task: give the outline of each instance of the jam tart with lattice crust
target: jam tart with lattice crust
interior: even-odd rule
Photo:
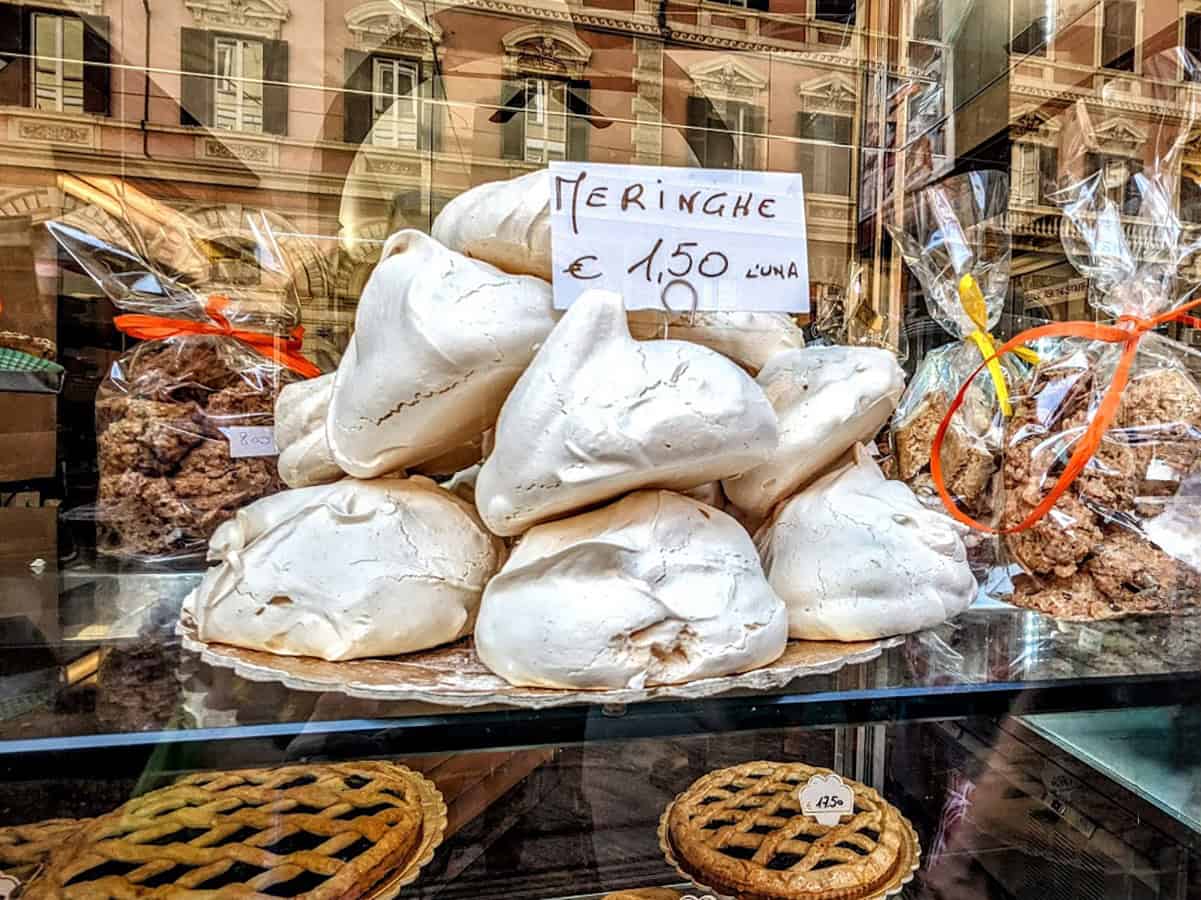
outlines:
[[[382,763],[289,766],[275,769],[200,773],[131,800],[112,813],[90,821],[48,859],[42,875],[30,884],[24,897],[81,900],[145,898],[256,898],[303,897],[309,900],[348,900],[371,897],[399,871],[412,864],[423,842],[423,830],[445,828],[445,807],[431,784],[407,769]],[[438,821],[427,822],[428,801],[432,793],[443,813]]]
[[[24,882],[29,880],[42,869],[51,853],[88,821],[63,818],[0,828],[0,873]]]
[[[829,827],[800,812],[799,792],[814,774],[830,775],[832,771],[797,763],[752,762],[712,772],[696,782],[667,808],[661,826],[661,838],[682,871],[706,887],[745,900],[865,900],[896,891],[916,867],[920,852],[917,837],[909,822],[872,788],[844,778],[854,797],[853,812]]]

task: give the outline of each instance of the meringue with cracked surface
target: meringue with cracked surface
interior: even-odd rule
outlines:
[[[281,478],[288,487],[294,488],[332,482],[342,478],[345,474],[333,459],[325,434],[326,418],[333,385],[333,372],[318,377],[285,385],[277,398],[275,408],[275,441],[279,450],[278,467]]]
[[[804,347],[804,333],[787,313],[712,310],[668,314],[653,310],[636,310],[628,313],[631,333],[638,340],[669,339],[696,343],[722,354],[753,374],[757,373],[777,354]]]
[[[216,563],[185,601],[184,612],[195,624],[200,639],[291,656],[311,656],[332,661],[402,654],[453,641],[471,632],[484,586],[505,558],[503,544],[484,529],[471,506],[426,478],[344,480],[331,484],[284,491],[252,503],[218,528],[210,542],[208,559]]]
[[[741,472],[768,459],[777,444],[776,416],[759,386],[733,362],[702,346],[676,341],[637,342],[630,336],[620,295],[590,290],[569,309],[505,401],[496,426],[494,450],[485,461],[477,480],[476,498],[483,521],[498,535],[513,536],[540,522],[559,517],[640,488],[651,487],[685,490]]]
[[[945,515],[925,507],[904,482],[887,480],[864,446],[859,445],[853,463],[829,473],[783,504],[756,537],[770,584],[788,606],[790,637],[813,640],[859,641],[912,632],[936,626],[965,610],[978,592],[962,537],[964,528]]]
[[[548,281],[552,279],[551,233],[549,209],[551,176],[549,169],[542,169],[511,179],[486,183],[473,187],[450,200],[434,220],[431,235],[451,250],[489,263],[508,273],[533,275]]]
[[[833,464],[856,443],[870,441],[888,421],[904,390],[905,376],[893,353],[883,348],[846,346],[822,346],[788,351],[773,357],[756,379],[776,411],[780,424],[780,443],[771,460],[723,482],[723,488],[730,502],[753,518],[765,518],[776,504],[787,498]]]
[[[574,517],[536,526],[522,538],[504,567],[486,588],[475,632],[477,654],[490,669],[514,685],[579,689],[639,688],[734,674],[770,664],[783,653],[788,636],[785,606],[768,585],[751,539],[732,518],[695,500],[667,491],[639,491],[607,506]]]
[[[553,308],[550,286],[534,277],[512,275],[449,250],[419,231],[405,230],[391,236],[358,304],[354,335],[337,370],[328,411],[326,433],[334,461],[350,475],[369,478],[420,465],[475,442],[492,426],[506,396],[560,316]]]

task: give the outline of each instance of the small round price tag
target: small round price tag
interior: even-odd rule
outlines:
[[[824,775],[818,774],[813,776],[799,789],[798,796],[802,814],[814,818],[819,824],[830,827],[837,825],[842,816],[853,814],[853,792],[837,774]]]

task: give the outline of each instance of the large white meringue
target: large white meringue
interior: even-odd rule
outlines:
[[[636,339],[645,340],[664,338],[693,342],[707,347],[729,358],[753,373],[757,373],[777,354],[804,346],[803,332],[787,313],[728,311],[704,311],[668,314],[653,310],[637,310],[628,313],[631,333]],[[664,335],[665,319],[668,324]]]
[[[733,504],[754,518],[765,518],[779,501],[787,498],[835,462],[856,443],[870,441],[888,421],[904,390],[905,376],[893,353],[883,348],[843,346],[822,346],[789,351],[775,356],[756,378],[775,409],[780,423],[780,442],[772,460],[724,481],[723,490]]]
[[[435,218],[431,232],[433,237],[449,248],[470,257],[485,261],[509,273],[534,275],[549,281],[552,277],[551,238],[549,207],[551,176],[549,170],[541,169],[512,179],[479,185],[453,198]]]
[[[325,433],[326,417],[334,379],[333,372],[284,386],[277,398],[275,408],[275,440],[279,450],[278,469],[284,483],[293,488],[325,483],[340,479],[345,474],[333,459]]]
[[[767,665],[782,655],[787,639],[787,618],[783,603],[768,586],[750,537],[727,515],[696,501],[668,491],[640,491],[592,512],[535,527],[524,536],[501,571],[487,586],[475,632],[477,654],[485,665],[514,685],[586,689],[633,688],[726,675]]]
[[[854,641],[908,633],[937,625],[965,610],[978,591],[962,538],[962,528],[945,514],[925,508],[905,483],[887,480],[864,446],[857,446],[852,464],[827,474],[780,507],[773,521],[756,536],[770,584],[788,605],[791,638]]]
[[[362,480],[346,479],[333,484],[286,491],[257,500],[218,528],[210,542],[208,558],[217,562],[185,602],[185,613],[195,621],[201,639],[287,655],[313,656],[332,661],[407,653],[455,640],[471,631],[483,588],[503,560],[503,546],[480,525],[471,506],[425,478]]]
[[[420,232],[408,230],[392,235],[359,301],[354,335],[337,371],[325,429],[334,460],[349,474],[366,479],[426,462],[477,440],[493,424],[507,394],[557,320],[549,285],[537,278],[511,275],[452,251]]]
[[[698,345],[675,341],[637,342],[630,336],[620,295],[592,290],[583,294],[564,316],[506,400],[497,423],[494,450],[486,459],[477,481],[476,498],[482,518],[496,534],[515,535],[534,525],[644,486],[684,490],[740,472],[769,458],[777,443],[777,420],[764,394],[747,374],[723,356]]]

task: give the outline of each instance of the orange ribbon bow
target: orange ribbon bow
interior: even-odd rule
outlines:
[[[1141,338],[1156,327],[1176,320],[1194,327],[1201,327],[1201,320],[1188,315],[1189,311],[1201,306],[1201,298],[1153,318],[1122,316],[1117,325],[1083,322],[1053,323],[1028,329],[1002,345],[993,356],[983,362],[963,384],[940,424],[931,449],[931,475],[944,506],[956,520],[976,530],[991,534],[1015,534],[1032,528],[1051,510],[1092,458],[1117,414]],[[974,380],[989,364],[1033,340],[1059,336],[1070,336],[1123,345],[1123,350],[1112,379],[1105,391],[1100,405],[1052,489],[1020,524],[1003,529],[996,529],[977,521],[958,508],[945,483],[941,458],[942,445],[954,415],[962,406]]]
[[[222,309],[230,302],[224,295],[212,295],[206,304],[206,312],[210,321],[198,321],[140,314],[125,314],[114,317],[114,324],[122,332],[136,338],[148,340],[159,340],[187,334],[206,334],[232,337],[248,345],[261,354],[308,378],[315,377],[321,373],[319,368],[299,354],[302,345],[304,329],[299,325],[292,329],[287,339],[276,335],[236,329],[222,313]]]

